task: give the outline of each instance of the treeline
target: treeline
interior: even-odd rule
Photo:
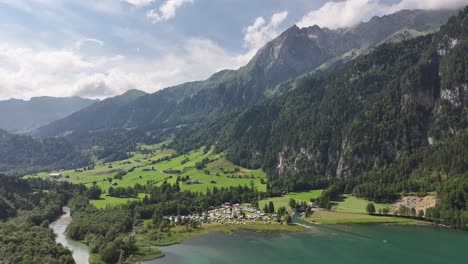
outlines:
[[[47,182],[39,179],[31,180],[24,180],[0,175],[0,263],[10,264],[23,263],[36,263],[69,264],[75,263],[69,250],[60,245],[55,243],[55,237],[52,230],[48,228],[49,224],[62,214],[62,206],[66,204],[66,200],[72,193],[72,185]]]
[[[91,163],[90,159],[85,155],[75,149],[67,140],[60,138],[32,139],[32,137],[19,135],[12,135],[4,131],[0,130],[0,171],[13,176],[20,176],[42,171],[49,171],[61,169],[68,169],[86,166]]]

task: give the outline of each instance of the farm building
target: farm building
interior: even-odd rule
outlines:
[[[58,173],[51,173],[49,176],[50,179],[58,179],[62,178],[62,174]]]

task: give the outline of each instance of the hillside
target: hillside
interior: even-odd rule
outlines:
[[[468,58],[468,8],[457,17],[452,18],[438,33],[395,44],[386,44],[346,65],[342,69],[303,80],[296,89],[246,110],[234,118],[217,120],[209,125],[189,131],[179,138],[176,146],[181,149],[200,144],[215,144],[220,151],[227,151],[227,158],[236,164],[252,168],[263,167],[272,183],[270,192],[278,194],[284,190],[293,191],[323,188],[336,184],[341,192],[350,193],[377,201],[391,201],[398,197],[398,193],[439,191],[441,205],[434,217],[452,225],[465,228],[461,211],[467,210],[468,132],[468,76],[466,65]],[[455,195],[466,198],[455,201]]]
[[[90,164],[90,159],[86,156],[79,152],[68,142],[62,138],[34,139],[32,137],[19,135],[13,135],[0,129],[0,172],[4,172],[10,175],[23,175],[39,171],[46,171],[80,167]]]
[[[8,131],[12,133],[27,133],[52,122],[63,118],[98,101],[95,100],[85,99],[77,97],[66,97],[62,98],[46,97],[34,97],[27,101],[15,99],[0,101],[0,128]]]
[[[65,264],[71,264],[75,263],[72,256],[72,252],[67,248],[56,243],[55,239],[55,235],[52,230],[48,228],[48,224],[62,214],[62,208],[73,191],[70,184],[57,184],[49,182],[37,180],[31,180],[27,181],[16,178],[6,176],[0,173],[0,258],[2,263],[19,263],[23,262],[36,263]]]
[[[421,11],[405,11],[382,18],[375,18],[352,29],[342,29],[333,33],[372,32],[371,27],[362,32],[358,30],[377,24],[384,29],[389,28],[387,37],[371,35],[353,59],[348,62],[337,47],[341,62],[325,71],[318,71],[307,64],[313,56],[305,54],[304,67],[294,52],[299,50],[301,54],[319,46],[315,40],[324,38],[304,38],[319,27],[303,29],[292,27],[261,49],[248,65],[236,71],[226,71],[216,74],[206,81],[186,84],[148,95],[130,96],[133,92],[109,99],[38,130],[36,136],[63,136],[82,148],[93,148],[98,158],[108,161],[125,159],[138,143],[153,143],[169,137],[175,137],[172,146],[182,153],[204,146],[215,146],[215,151],[226,153],[226,158],[234,164],[251,169],[263,168],[268,178],[267,195],[272,196],[291,191],[332,188],[333,191],[324,191],[323,204],[329,204],[330,193],[347,193],[379,202],[394,201],[400,194],[409,192],[422,194],[437,191],[440,199],[439,207],[429,212],[427,218],[463,228],[467,202],[465,198],[455,203],[453,196],[466,197],[467,145],[467,75],[466,68],[468,40],[467,10],[450,19],[437,33],[427,35],[417,30],[434,30],[415,23],[412,30],[389,27],[388,21],[401,21],[400,25],[408,25],[403,18]],[[298,79],[286,82],[271,69],[287,72]],[[390,42],[381,45],[381,37]],[[280,79],[264,78],[270,74]],[[302,74],[309,70],[315,74]],[[280,91],[275,84],[281,84]],[[379,47],[373,48],[370,42]]]
[[[466,37],[462,18],[454,19],[437,34],[419,38],[401,43],[384,45],[369,54],[349,63],[342,69],[323,75],[312,77],[302,82],[300,87],[282,96],[276,97],[245,111],[230,122],[221,119],[214,122],[219,129],[219,123],[226,124],[217,134],[208,134],[214,130],[207,127],[190,143],[203,142],[230,149],[230,158],[236,163],[251,167],[266,166],[271,175],[281,175],[287,171],[297,170],[300,163],[308,167],[308,175],[335,176],[339,178],[350,178],[374,167],[391,163],[404,152],[413,153],[417,148],[425,147],[460,133],[467,127],[467,82],[464,64],[466,57]]]
[[[73,143],[88,147],[96,142],[102,142],[111,134],[123,140],[129,138],[152,143],[179,131],[185,127],[201,124],[215,120],[221,116],[228,116],[264,100],[269,97],[296,87],[280,84],[312,71],[317,72],[332,65],[337,65],[366,52],[386,41],[393,35],[403,30],[411,29],[422,34],[431,29],[438,28],[454,11],[402,11],[396,14],[374,19],[350,29],[330,30],[326,28],[312,27],[300,29],[295,25],[264,46],[247,65],[237,70],[226,70],[215,74],[205,81],[193,82],[165,89],[156,93],[142,96],[126,104],[115,104],[109,99],[68,117],[36,130],[33,135],[42,137],[66,135]],[[97,143],[105,148],[105,144]],[[130,145],[125,141],[124,145]]]

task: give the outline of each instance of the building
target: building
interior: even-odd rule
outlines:
[[[58,173],[52,173],[49,175],[49,179],[58,179],[62,178],[62,174]]]

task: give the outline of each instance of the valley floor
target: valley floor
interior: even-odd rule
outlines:
[[[206,150],[202,148],[178,156],[174,150],[164,148],[164,143],[152,146],[141,145],[139,151],[132,153],[130,159],[112,162],[97,162],[94,166],[59,172],[62,176],[56,181],[66,181],[77,184],[83,184],[89,187],[96,185],[100,187],[103,191],[99,199],[91,200],[91,204],[98,208],[112,207],[134,201],[143,200],[147,194],[141,193],[132,197],[113,197],[109,196],[110,187],[134,187],[138,185],[147,185],[160,186],[164,181],[172,184],[179,183],[181,189],[196,192],[205,193],[216,188],[243,186],[252,186],[261,192],[266,190],[266,175],[261,169],[251,170],[234,165],[223,157],[223,153],[214,154],[213,149]],[[171,227],[170,232],[151,232],[151,228],[142,228],[133,231],[137,242],[138,250],[135,254],[136,261],[141,261],[163,257],[165,255],[157,248],[180,243],[189,238],[214,232],[230,233],[239,229],[248,229],[256,232],[271,231],[287,231],[291,232],[302,231],[307,227],[295,224],[289,225],[276,222],[276,214],[265,214],[261,209],[273,202],[276,213],[280,207],[290,208],[289,203],[291,199],[300,202],[308,203],[322,194],[322,190],[312,190],[304,192],[292,192],[280,197],[274,197],[258,200],[258,208],[251,208],[249,204],[243,204],[235,210],[241,210],[236,215],[242,211],[246,216],[241,219],[233,218],[234,213],[211,213],[209,221],[204,221],[200,218],[193,219],[203,223],[199,228],[192,228],[187,225]],[[312,216],[302,219],[309,222],[319,224],[370,223],[417,223],[412,219],[389,216],[367,215],[366,206],[370,201],[349,195],[342,195],[339,201],[333,201],[331,210],[322,210],[314,209]],[[376,211],[386,208],[391,213],[395,207],[390,204],[375,204]],[[46,172],[27,177],[52,178]],[[98,255],[91,255],[90,263],[101,263]],[[151,226],[151,220],[143,220],[143,226]],[[221,211],[226,210],[221,208],[213,211]]]

